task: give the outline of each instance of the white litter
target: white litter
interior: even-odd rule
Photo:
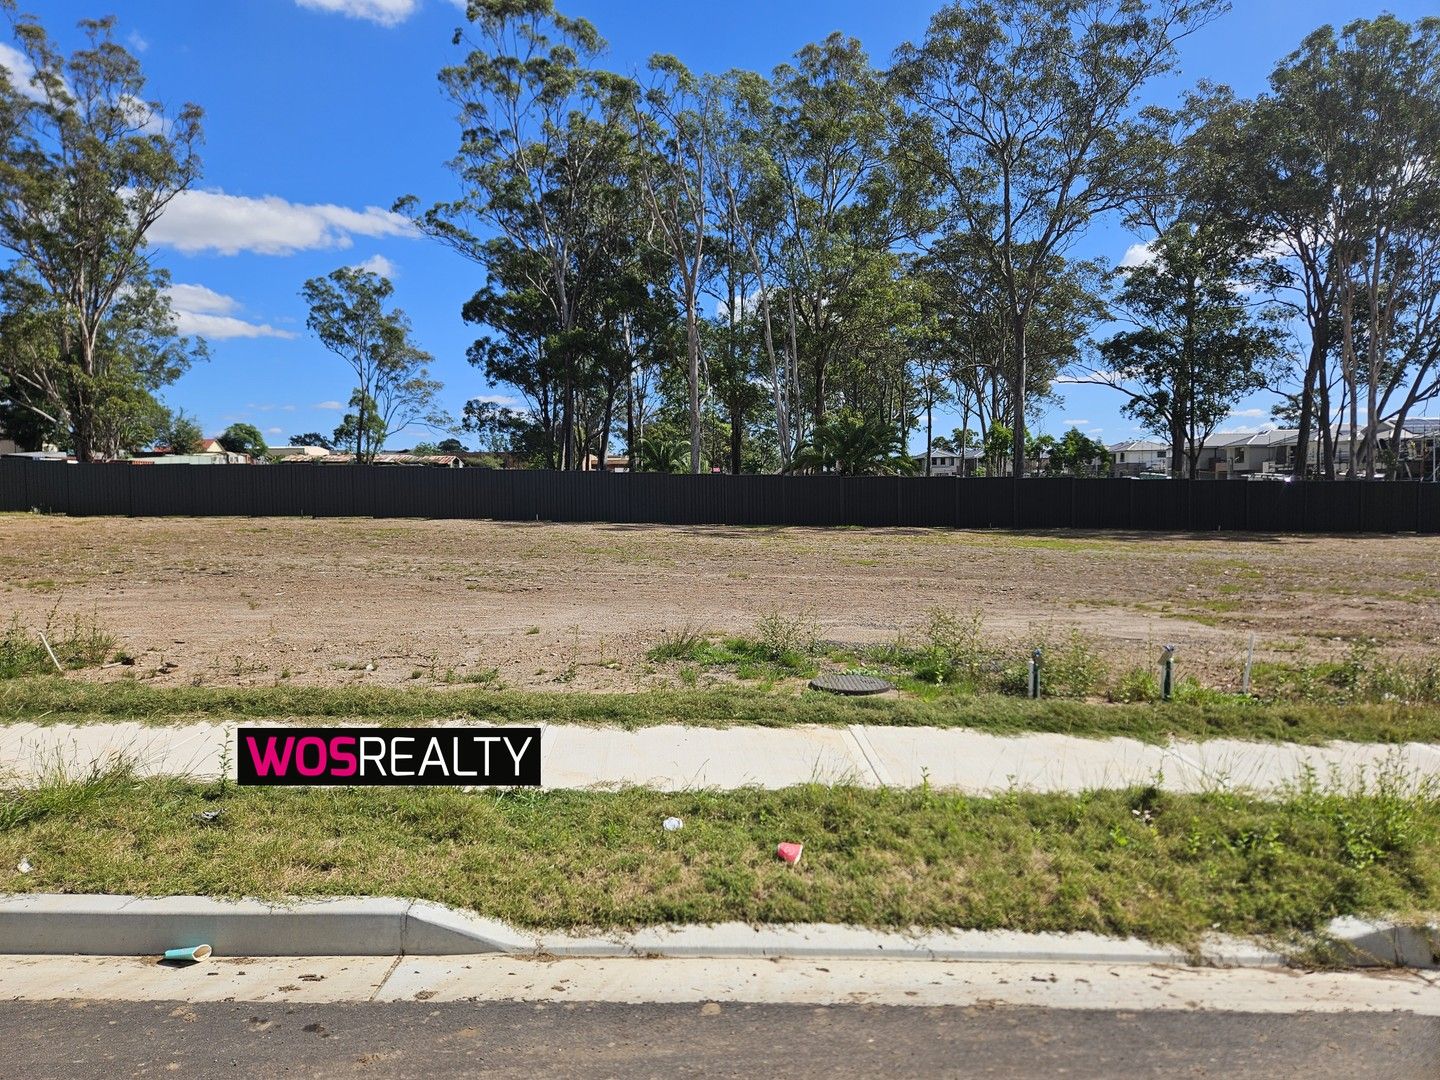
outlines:
[[[667,831],[677,831],[684,827],[681,819],[672,816],[665,819],[663,823],[663,828]]]
[[[31,872],[33,868],[28,859],[23,857],[17,866],[17,870],[23,874],[27,874]]]

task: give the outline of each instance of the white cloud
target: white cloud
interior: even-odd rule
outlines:
[[[243,338],[269,338],[292,339],[297,334],[266,324],[249,323],[235,314],[241,309],[238,301],[202,285],[178,283],[169,287],[171,303],[178,332],[184,335],[203,337],[210,340],[219,340]]]
[[[316,404],[314,408],[320,410],[330,410],[337,411],[341,410],[345,407],[340,401],[323,401]]]
[[[383,255],[376,254],[353,266],[357,270],[366,271],[388,279],[393,279],[398,276],[398,269],[394,263]]]
[[[1136,243],[1128,247],[1120,263],[1121,268],[1135,268],[1148,265],[1154,262],[1156,256],[1150,243]]]
[[[174,309],[206,314],[230,314],[239,309],[239,303],[233,298],[219,293],[203,285],[178,283],[169,286],[169,294]]]
[[[1270,415],[1267,410],[1260,408],[1251,408],[1249,409],[1232,411],[1228,415],[1227,419],[1256,418],[1261,418]]]
[[[1062,423],[1078,427],[1087,427],[1092,423],[1087,419],[1063,419]]]
[[[131,47],[138,53],[143,53],[147,51],[149,47],[149,42],[138,31],[132,30],[126,38]]]
[[[132,125],[142,134],[161,135],[167,134],[170,124],[163,115],[142,99],[131,95],[122,95],[117,101],[127,114]]]
[[[385,237],[416,235],[411,223],[399,215],[375,206],[357,210],[331,204],[295,204],[274,195],[258,198],[226,194],[221,191],[189,191],[178,194],[152,229],[150,239],[188,254],[210,251],[229,256],[243,252],[285,256],[297,251],[351,247],[354,236]]]
[[[264,434],[269,435],[279,435],[283,434],[283,429],[278,427],[269,427],[264,430]]]
[[[23,53],[9,44],[0,43],[0,68],[4,68],[8,74],[12,83],[21,95],[32,100],[43,100],[44,94],[30,82],[36,71],[28,57]]]
[[[347,17],[368,20],[383,26],[395,26],[409,18],[418,8],[420,0],[295,0],[300,7],[323,12],[342,14]]]

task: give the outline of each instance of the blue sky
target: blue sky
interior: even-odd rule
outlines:
[[[77,19],[114,12],[120,38],[142,57],[153,96],[172,106],[191,99],[206,109],[205,179],[158,227],[157,257],[172,273],[184,328],[206,335],[212,355],[165,392],[167,403],[196,415],[210,434],[237,420],[253,422],[274,442],[297,432],[331,430],[349,393],[348,368],[307,336],[299,290],[304,280],[344,265],[367,264],[394,277],[397,301],[412,317],[418,342],[436,357],[434,374],[445,382],[444,402],[455,415],[471,396],[500,397],[463,358],[474,333],[459,320],[460,307],[481,281],[478,267],[408,231],[386,210],[400,194],[414,193],[427,202],[454,194],[444,163],[456,145],[456,126],[436,82],[436,71],[459,55],[449,38],[462,17],[456,0],[23,0],[21,7],[40,10],[47,28],[67,50],[78,44]],[[667,0],[572,0],[561,10],[591,19],[611,44],[610,67],[632,71],[654,52],[674,53],[696,70],[769,69],[835,29],[859,37],[880,65],[898,43],[921,37],[937,0],[732,0],[727,6]],[[1407,20],[1433,13],[1433,0],[1399,0],[1383,7],[1343,0],[1236,0],[1236,10],[1183,43],[1181,75],[1150,87],[1150,99],[1168,103],[1200,77],[1227,83],[1244,95],[1260,90],[1273,64],[1315,27],[1389,11]],[[1119,412],[1121,396],[1103,387],[1062,386],[1065,404],[1048,413],[1040,427],[1058,434],[1074,422],[1108,443],[1139,433]],[[1119,262],[1135,240],[1114,222],[1094,227],[1076,252]],[[1226,428],[1255,429],[1268,418],[1268,398],[1244,402]],[[391,442],[399,446],[423,436],[412,431]]]

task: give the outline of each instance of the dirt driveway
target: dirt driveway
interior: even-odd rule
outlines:
[[[826,639],[867,644],[914,634],[932,608],[982,613],[989,632],[1021,642],[1034,626],[1056,633],[1078,626],[1119,663],[1147,662],[1164,642],[1178,643],[1185,663],[1219,681],[1233,678],[1250,632],[1258,634],[1260,655],[1332,656],[1358,636],[1376,637],[1388,652],[1434,651],[1440,641],[1440,539],[1409,537],[1293,537],[965,532],[933,530],[685,527],[347,519],[87,519],[0,514],[0,613],[32,623],[94,615],[137,662],[96,671],[95,678],[144,677],[171,684],[432,684],[497,679],[509,687],[616,689],[675,683],[675,668],[648,664],[643,654],[664,630],[690,626],[744,633],[768,612],[810,617]]]

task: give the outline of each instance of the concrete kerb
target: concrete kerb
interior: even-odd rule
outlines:
[[[758,927],[737,923],[703,926],[656,927],[605,936],[528,935],[498,921],[430,902],[388,898],[348,898],[299,901],[289,904],[193,897],[22,894],[0,897],[0,954],[159,955],[169,948],[205,943],[219,956],[441,956],[498,953],[523,957],[618,958],[635,957],[712,958],[869,959],[1186,965],[1197,957],[1176,948],[1088,933],[1063,934],[962,930],[905,933],[821,924]],[[1337,919],[1329,926],[1329,938],[1348,947],[1356,966],[1396,966],[1435,969],[1440,945],[1440,926],[1414,927],[1356,919]],[[1274,967],[1286,964],[1286,955],[1247,938],[1213,936],[1199,948],[1200,962],[1217,967]]]

